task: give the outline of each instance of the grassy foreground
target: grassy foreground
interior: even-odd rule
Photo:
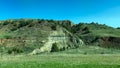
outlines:
[[[4,56],[0,57],[0,68],[120,68],[120,54],[100,54],[90,55],[74,54],[41,54],[43,55],[39,55],[27,56],[23,55],[9,56]]]

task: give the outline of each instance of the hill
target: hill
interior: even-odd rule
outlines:
[[[87,23],[83,23],[75,24],[68,20],[54,20],[36,19],[11,19],[13,20],[8,20],[0,21],[0,51],[2,54],[6,53],[10,54],[25,53],[34,54],[46,52],[55,52],[62,51],[70,49],[75,49],[80,47],[83,46],[89,45],[113,48],[115,48],[119,49],[120,47],[120,29],[115,29],[117,28],[110,27],[104,24],[104,25],[96,23],[93,22],[89,24]]]
[[[119,48],[120,46],[119,42],[120,43],[119,39],[120,41],[120,29],[111,27],[104,24],[100,24],[92,22],[93,23],[80,23],[76,25],[75,25],[72,27],[73,31],[73,33],[80,37],[85,43],[86,44],[91,45],[95,45],[105,47]]]
[[[77,48],[82,45],[83,45],[83,41],[77,36],[72,33],[62,26],[69,24],[67,25],[70,26],[73,24],[71,22],[67,20],[65,21],[56,21],[52,20],[36,19],[16,19],[14,20],[9,20],[1,21],[0,26],[0,40],[1,52],[12,54],[13,53],[22,53],[22,52],[34,54],[45,52],[48,52],[61,51],[66,49]]]

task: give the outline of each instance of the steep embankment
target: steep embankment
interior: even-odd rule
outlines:
[[[58,50],[57,51],[62,51],[63,50],[73,48],[78,48],[78,47],[83,45],[83,41],[76,36],[75,36],[64,28],[58,27],[60,28],[56,31],[51,31],[51,32],[48,37],[48,41],[40,48],[38,50],[38,48],[34,50],[31,54],[35,54],[39,53],[46,52],[56,51],[56,50],[57,48]]]
[[[95,40],[98,41],[100,45],[98,46],[107,47],[111,47],[118,48],[119,50],[120,44],[120,37],[102,37]]]

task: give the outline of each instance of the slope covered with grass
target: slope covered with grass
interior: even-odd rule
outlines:
[[[0,26],[0,41],[1,39],[0,44],[1,52],[12,54],[13,53],[18,53],[22,52],[29,53],[35,50],[35,53],[42,52],[49,52],[53,49],[51,49],[54,45],[52,44],[57,43],[57,45],[56,45],[59,50],[57,51],[59,51],[72,48],[78,48],[81,44],[82,46],[82,41],[79,37],[75,35],[70,31],[69,32],[68,28],[64,28],[66,27],[66,24],[70,29],[73,24],[72,25],[71,21],[66,20],[62,21],[49,20],[39,19],[12,19],[14,20],[9,20],[1,21]],[[49,43],[50,42],[52,43]]]
[[[81,38],[85,43],[85,44],[90,45],[95,45],[105,47],[109,48],[107,47],[118,48],[119,50],[120,44],[120,40],[119,42],[120,38],[120,29],[115,28],[108,26],[104,24],[100,24],[92,22],[93,23],[80,23],[76,25],[75,25],[71,28],[74,30],[72,30],[74,34],[75,34]]]

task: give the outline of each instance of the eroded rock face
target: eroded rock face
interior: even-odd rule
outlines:
[[[120,38],[118,37],[103,37],[102,36],[101,41],[102,39],[101,46],[106,47],[111,47],[120,48]]]
[[[83,45],[83,41],[76,36],[75,36],[65,29],[61,28],[56,31],[52,31],[49,36],[48,39],[48,41],[39,49],[35,49],[32,53],[32,54],[44,52],[51,52],[53,44],[56,43],[59,50],[62,50],[70,48],[76,48]]]
[[[109,47],[116,48],[120,48],[120,37],[115,37],[107,36],[109,37],[104,37],[90,36],[84,36],[86,37],[82,38],[83,40],[87,45],[92,44],[97,45],[103,47]]]

